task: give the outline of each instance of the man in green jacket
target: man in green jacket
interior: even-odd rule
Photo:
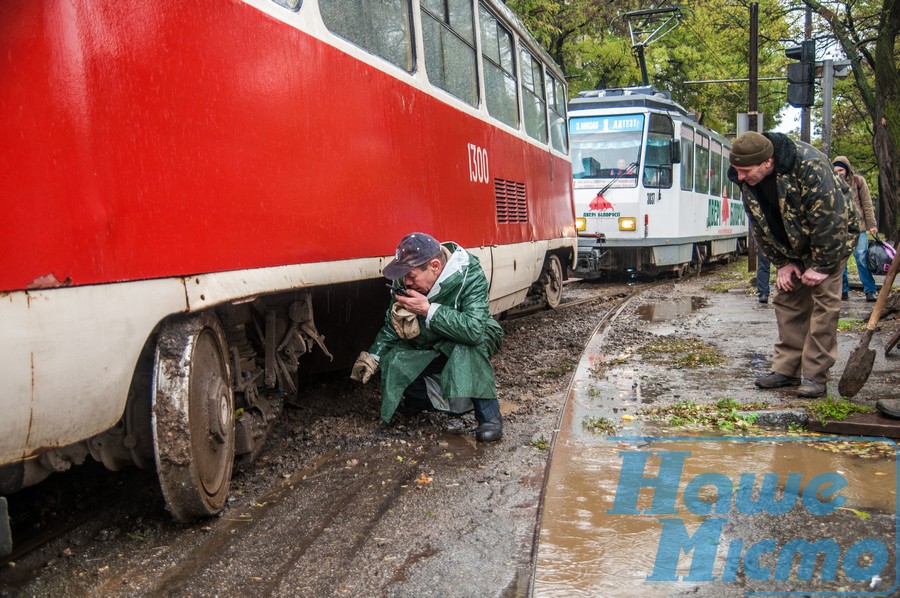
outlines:
[[[798,395],[802,397],[820,397],[826,393],[830,370],[837,358],[837,326],[841,301],[841,279],[845,265],[859,234],[857,218],[849,203],[852,199],[847,183],[835,177],[828,157],[806,143],[794,141],[780,133],[760,134],[752,131],[741,134],[735,141],[730,153],[729,179],[741,185],[743,202],[756,240],[761,250],[777,269],[776,285],[779,291],[773,302],[778,328],[771,373],[756,379],[755,384],[761,388],[799,386]]]
[[[393,298],[383,326],[369,350],[361,353],[351,373],[353,379],[366,383],[377,370],[381,370],[382,401],[381,416],[388,423],[397,409],[406,416],[430,409],[460,414],[473,410],[478,424],[475,435],[478,442],[496,441],[502,437],[502,424],[491,357],[499,350],[504,332],[489,312],[488,282],[477,258],[455,243],[449,242],[442,244],[428,234],[416,232],[403,237],[397,248],[395,259],[384,268],[383,275],[393,281]]]

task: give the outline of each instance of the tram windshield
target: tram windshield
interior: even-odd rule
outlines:
[[[645,116],[641,114],[626,115],[594,116],[572,118],[569,125],[572,153],[573,178],[580,179],[618,178],[626,182],[631,181],[636,186]]]

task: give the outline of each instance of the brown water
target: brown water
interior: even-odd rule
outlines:
[[[704,297],[685,297],[681,298],[651,303],[642,305],[637,308],[637,312],[642,319],[649,322],[659,322],[666,321],[681,316],[690,314],[701,308],[705,303]]]
[[[697,585],[689,582],[651,582],[646,579],[653,572],[661,537],[660,515],[609,514],[614,504],[622,468],[622,452],[690,451],[681,476],[676,507],[692,534],[704,518],[687,510],[683,501],[685,485],[698,474],[713,472],[729,475],[736,489],[741,473],[757,472],[759,481],[765,472],[779,473],[780,490],[788,473],[802,473],[801,492],[809,480],[822,473],[837,472],[847,480],[847,486],[839,493],[848,499],[843,507],[867,513],[877,511],[896,512],[897,465],[891,460],[864,459],[830,452],[793,440],[743,440],[619,441],[592,437],[581,428],[581,424],[571,418],[563,424],[570,433],[567,439],[557,442],[547,486],[535,581],[535,596],[669,596]],[[649,510],[653,497],[652,491],[641,490],[637,504],[639,510]],[[659,460],[651,457],[643,475],[654,478],[659,472]],[[686,575],[691,561],[683,555],[679,560],[679,575]],[[717,568],[721,565],[728,544],[724,539],[718,549]],[[715,492],[708,485],[700,495],[704,500],[715,501]],[[892,546],[897,537],[885,538],[885,546]],[[712,582],[705,585],[722,587],[727,584]],[[840,533],[824,531],[823,538]],[[732,501],[729,514],[737,513]]]
[[[742,596],[749,592],[821,591],[820,587],[801,584],[776,587],[771,580],[744,582],[743,569],[736,580],[721,581],[731,541],[741,537],[744,550],[759,540],[777,538],[779,548],[787,541],[833,539],[844,551],[859,538],[876,538],[891,554],[872,590],[870,580],[845,582],[840,573],[830,592],[816,595],[887,595],[897,580],[896,565],[897,526],[895,521],[898,481],[895,445],[886,441],[878,443],[888,457],[866,459],[853,455],[855,450],[872,444],[845,438],[830,440],[808,437],[790,437],[783,432],[737,439],[711,436],[680,439],[673,435],[689,436],[695,432],[653,428],[653,424],[633,417],[649,398],[645,378],[634,359],[612,367],[599,367],[614,362],[617,356],[603,355],[604,336],[600,333],[588,345],[577,368],[553,452],[544,501],[533,589],[535,596],[647,597],[662,596]],[[661,550],[662,519],[681,519],[688,534],[693,534],[710,517],[692,513],[684,501],[686,485],[700,474],[714,474],[729,480],[733,495],[722,501],[727,521],[715,552],[714,580],[705,582],[683,581],[693,563],[690,555],[676,556],[678,581],[648,581]],[[734,497],[743,474],[755,473],[757,493],[766,472],[779,475],[775,499],[781,497],[788,474],[800,474],[799,494],[815,476],[828,473],[847,481],[837,495],[845,499],[842,509],[826,515],[812,515],[799,498],[793,509],[782,515],[742,515]],[[656,478],[660,472],[660,452],[687,451],[676,494],[676,514],[648,514],[656,491],[642,488],[634,505],[640,513],[610,513],[618,493],[624,493],[628,485],[619,486],[626,452],[647,454],[643,477]],[[605,418],[618,426],[614,438],[591,432],[586,424]],[[714,504],[717,491],[709,484],[698,491],[699,500]],[[672,311],[678,316],[699,308],[694,302],[680,302]],[[672,316],[646,311],[641,316],[651,321],[662,321]],[[812,581],[821,580],[821,562],[816,569]],[[828,497],[818,493],[819,499],[827,504]]]

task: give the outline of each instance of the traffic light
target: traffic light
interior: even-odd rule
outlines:
[[[788,65],[787,74],[788,82],[787,99],[788,103],[796,107],[809,107],[814,105],[815,101],[815,40],[805,40],[801,45],[786,49],[785,53],[787,57],[800,62]]]

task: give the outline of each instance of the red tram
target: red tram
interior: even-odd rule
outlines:
[[[538,292],[553,307],[576,245],[563,75],[508,9],[496,0],[239,0],[123,3],[112,0],[10,0],[0,3],[0,194],[0,414],[0,496],[92,456],[114,470],[130,464],[157,469],[169,510],[182,521],[217,512],[227,496],[233,456],[255,456],[285,396],[296,390],[298,370],[332,355],[338,367],[370,341],[361,322],[379,322],[387,297],[379,274],[402,235],[420,229],[476,252],[490,278],[492,311],[503,312]],[[332,345],[349,337],[347,349]]]

